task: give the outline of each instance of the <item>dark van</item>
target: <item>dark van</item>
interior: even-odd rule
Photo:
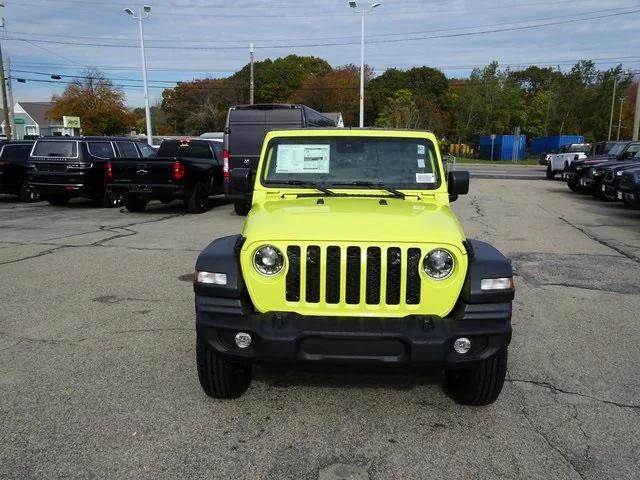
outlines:
[[[251,192],[247,193],[233,192],[230,183],[231,173],[234,168],[250,168],[254,177],[257,168],[260,152],[265,134],[271,130],[309,128],[336,127],[335,121],[304,105],[288,104],[253,104],[255,105],[232,106],[229,110],[224,135],[224,169],[225,191],[226,197],[234,202],[234,209],[238,215],[246,215],[251,207]]]
[[[29,184],[31,189],[53,205],[65,205],[72,197],[82,197],[100,201],[102,206],[110,208],[119,206],[122,202],[122,196],[114,194],[106,189],[105,167],[112,158],[147,158],[155,155],[154,151],[145,141],[126,137],[50,137],[37,140],[31,152],[29,164]]]

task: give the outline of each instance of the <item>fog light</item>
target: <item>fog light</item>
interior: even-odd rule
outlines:
[[[457,353],[461,354],[465,354],[468,353],[471,347],[471,342],[468,338],[464,337],[463,337],[456,339],[454,343],[454,349]]]
[[[235,338],[235,342],[238,347],[242,349],[246,348],[250,346],[252,340],[251,335],[245,332],[240,332],[236,334]]]

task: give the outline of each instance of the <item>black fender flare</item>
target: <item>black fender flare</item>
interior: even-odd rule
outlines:
[[[503,303],[512,301],[515,296],[515,289],[492,291],[481,290],[481,281],[484,279],[507,278],[513,276],[513,271],[511,263],[502,253],[488,243],[477,240],[468,239],[465,243],[469,258],[469,261],[467,273],[461,294],[461,299],[464,303],[469,304]]]
[[[219,238],[210,243],[200,254],[197,259],[195,267],[196,271],[203,271],[215,273],[225,273],[227,281],[226,285],[206,285],[197,283],[194,277],[194,290],[196,294],[208,296],[228,298],[241,298],[246,292],[245,284],[242,275],[239,257],[239,253],[245,239],[240,235],[234,235]]]

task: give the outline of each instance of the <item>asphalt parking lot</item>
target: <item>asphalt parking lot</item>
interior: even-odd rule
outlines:
[[[368,479],[550,479],[637,479],[640,463],[640,212],[571,193],[563,183],[500,178],[472,180],[471,194],[453,204],[468,236],[492,242],[514,261],[517,289],[508,379],[501,397],[492,406],[480,408],[459,407],[441,392],[437,376],[420,371],[341,369],[278,368],[260,369],[247,395],[236,401],[213,401],[201,392],[195,369],[194,316],[190,279],[197,253],[214,237],[239,232],[243,223],[230,206],[219,201],[204,215],[184,215],[179,204],[153,204],[142,214],[100,209],[82,201],[66,207],[17,203],[0,196],[0,479],[91,478]]]

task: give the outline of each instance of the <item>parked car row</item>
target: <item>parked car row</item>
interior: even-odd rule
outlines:
[[[258,104],[230,107],[224,134],[209,133],[197,138],[165,138],[156,151],[143,140],[124,137],[47,137],[29,141],[5,142],[0,154],[0,193],[15,193],[24,201],[45,200],[54,205],[65,205],[73,197],[84,197],[100,202],[103,207],[111,208],[123,205],[131,212],[142,212],[152,199],[167,203],[177,199],[183,200],[188,213],[201,213],[206,211],[211,196],[223,195],[233,203],[237,215],[247,215],[252,205],[252,188],[242,192],[235,191],[230,181],[233,169],[242,168],[249,170],[248,184],[253,185],[259,156],[265,134],[272,129],[296,129],[337,127],[334,120],[304,105],[288,104]]]
[[[574,158],[570,163],[566,164],[562,172],[569,188],[575,192],[589,194],[608,201],[622,201],[633,208],[640,209],[640,142],[622,141],[624,142],[611,142],[611,147],[606,154],[590,156],[583,158]]]

